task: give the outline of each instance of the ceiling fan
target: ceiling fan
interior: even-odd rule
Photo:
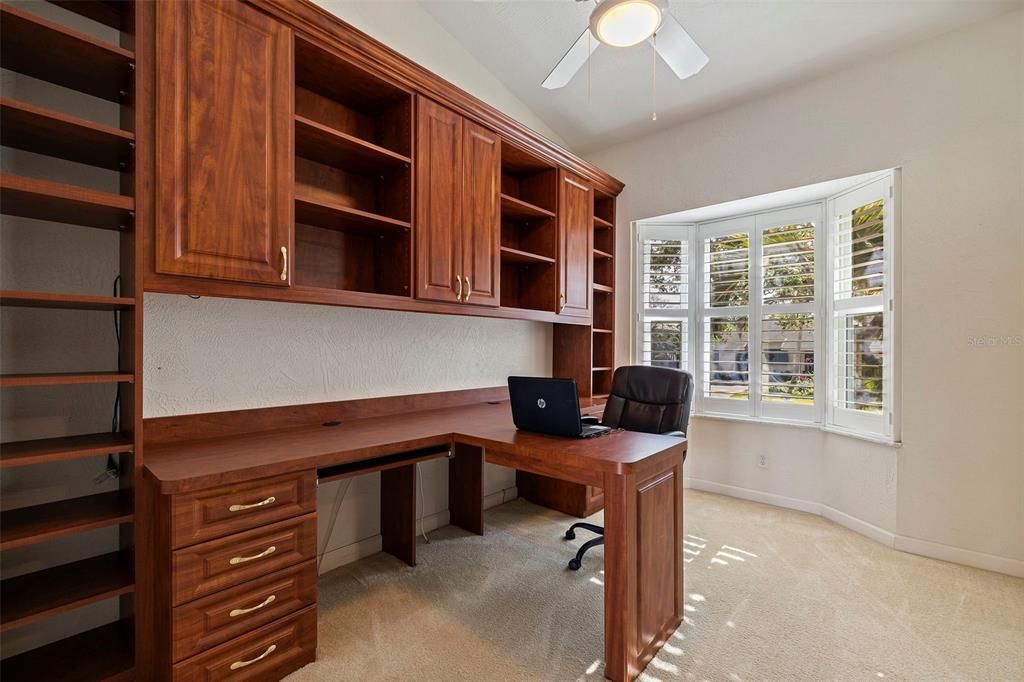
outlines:
[[[542,84],[545,89],[557,89],[566,85],[581,68],[601,43],[611,47],[629,47],[650,39],[655,50],[681,80],[697,74],[708,62],[709,58],[677,21],[668,10],[668,0],[594,0],[597,4],[590,16],[589,25],[551,71]]]

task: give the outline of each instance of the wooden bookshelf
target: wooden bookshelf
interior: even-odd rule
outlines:
[[[135,137],[133,133],[7,98],[0,98],[0,143],[5,146],[112,170],[122,171],[128,168],[132,158]]]
[[[22,307],[105,311],[124,310],[134,307],[135,298],[42,292],[2,290],[0,294],[0,305],[7,307]]]
[[[554,258],[504,246],[500,247],[502,263],[525,264],[555,264]]]
[[[132,224],[135,201],[132,197],[108,193],[60,183],[6,173],[0,173],[0,212],[7,215],[113,230],[123,230]]]
[[[0,676],[6,682],[38,682],[42,680],[60,680],[64,682],[125,682],[134,679],[131,621],[117,621],[3,660],[0,664]]]
[[[512,196],[503,193],[500,198],[502,215],[508,218],[515,219],[550,218],[555,216],[554,211],[548,210]]]
[[[33,15],[26,11],[0,3],[0,62],[3,68],[114,102],[123,102],[132,91],[133,65],[136,58],[133,52]]]
[[[83,606],[130,593],[134,587],[130,552],[112,552],[3,580],[0,584],[0,631],[29,624]]]
[[[371,173],[384,169],[411,165],[411,159],[407,156],[396,153],[375,144],[317,122],[300,115],[295,115],[295,139],[297,155],[330,166],[338,165],[362,173]]]
[[[298,185],[295,192],[296,212],[296,220],[301,223],[332,230],[366,232],[377,234],[384,232],[407,231],[411,228],[411,222],[406,220],[398,220],[359,209],[333,201],[324,193],[317,193],[314,188]]]
[[[0,515],[0,551],[35,544],[58,537],[129,522],[133,517],[132,497],[129,491],[120,490],[3,511]]]
[[[56,462],[116,453],[131,453],[134,449],[133,440],[125,435],[117,433],[97,433],[91,434],[11,442],[0,444],[0,468],[16,467]]]

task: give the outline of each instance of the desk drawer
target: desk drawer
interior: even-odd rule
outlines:
[[[206,650],[315,603],[317,591],[317,569],[315,561],[308,561],[302,564],[284,569],[270,575],[216,593],[175,608],[173,616],[173,659],[178,661]]]
[[[262,528],[233,535],[175,551],[173,555],[173,603],[177,605],[248,581],[316,557],[316,514],[309,514],[304,516],[279,522]]]
[[[178,548],[245,530],[260,527],[275,521],[316,511],[316,476],[314,471],[304,471],[202,491],[192,494],[174,496],[172,500],[172,547]]]
[[[241,682],[251,680],[278,680],[315,659],[317,632],[316,606],[311,606],[296,614],[287,617],[175,665],[173,669],[173,681],[178,682],[215,682],[226,680]]]

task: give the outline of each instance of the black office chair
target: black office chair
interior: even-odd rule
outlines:
[[[616,369],[602,420],[598,422],[597,417],[584,417],[585,422],[602,424],[614,428],[681,437],[686,436],[692,400],[693,384],[692,375],[686,371],[670,368],[647,366],[624,366]],[[568,562],[568,569],[575,571],[581,567],[582,558],[588,550],[604,543],[604,527],[578,521],[565,532],[565,540],[575,539],[575,529],[580,528],[597,533],[599,537],[589,540],[580,547],[575,557]]]

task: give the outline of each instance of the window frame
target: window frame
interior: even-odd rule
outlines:
[[[888,444],[899,444],[899,288],[899,175],[896,169],[877,175],[842,192],[818,200],[777,206],[728,217],[696,223],[684,222],[640,221],[634,223],[636,257],[634,278],[633,361],[643,363],[643,329],[647,311],[642,306],[643,239],[669,239],[687,242],[688,297],[686,308],[673,309],[670,316],[658,309],[651,318],[687,319],[687,345],[684,366],[695,378],[694,416],[808,426]],[[885,353],[889,361],[883,380],[889,388],[880,429],[863,415],[837,420],[831,406],[838,375],[833,358],[835,338],[834,331],[834,217],[835,201],[871,187],[876,183],[888,183],[883,214],[885,273],[882,292],[885,299]],[[776,313],[808,313],[814,316],[814,405],[802,405],[762,399],[764,315]],[[765,230],[810,222],[815,225],[814,262],[815,300],[811,303],[766,305],[764,301],[763,242]],[[709,317],[739,316],[747,315],[749,390],[748,400],[705,396],[705,329]],[[705,300],[705,242],[706,238],[747,231],[750,235],[748,270],[749,297],[747,306],[709,307]]]

